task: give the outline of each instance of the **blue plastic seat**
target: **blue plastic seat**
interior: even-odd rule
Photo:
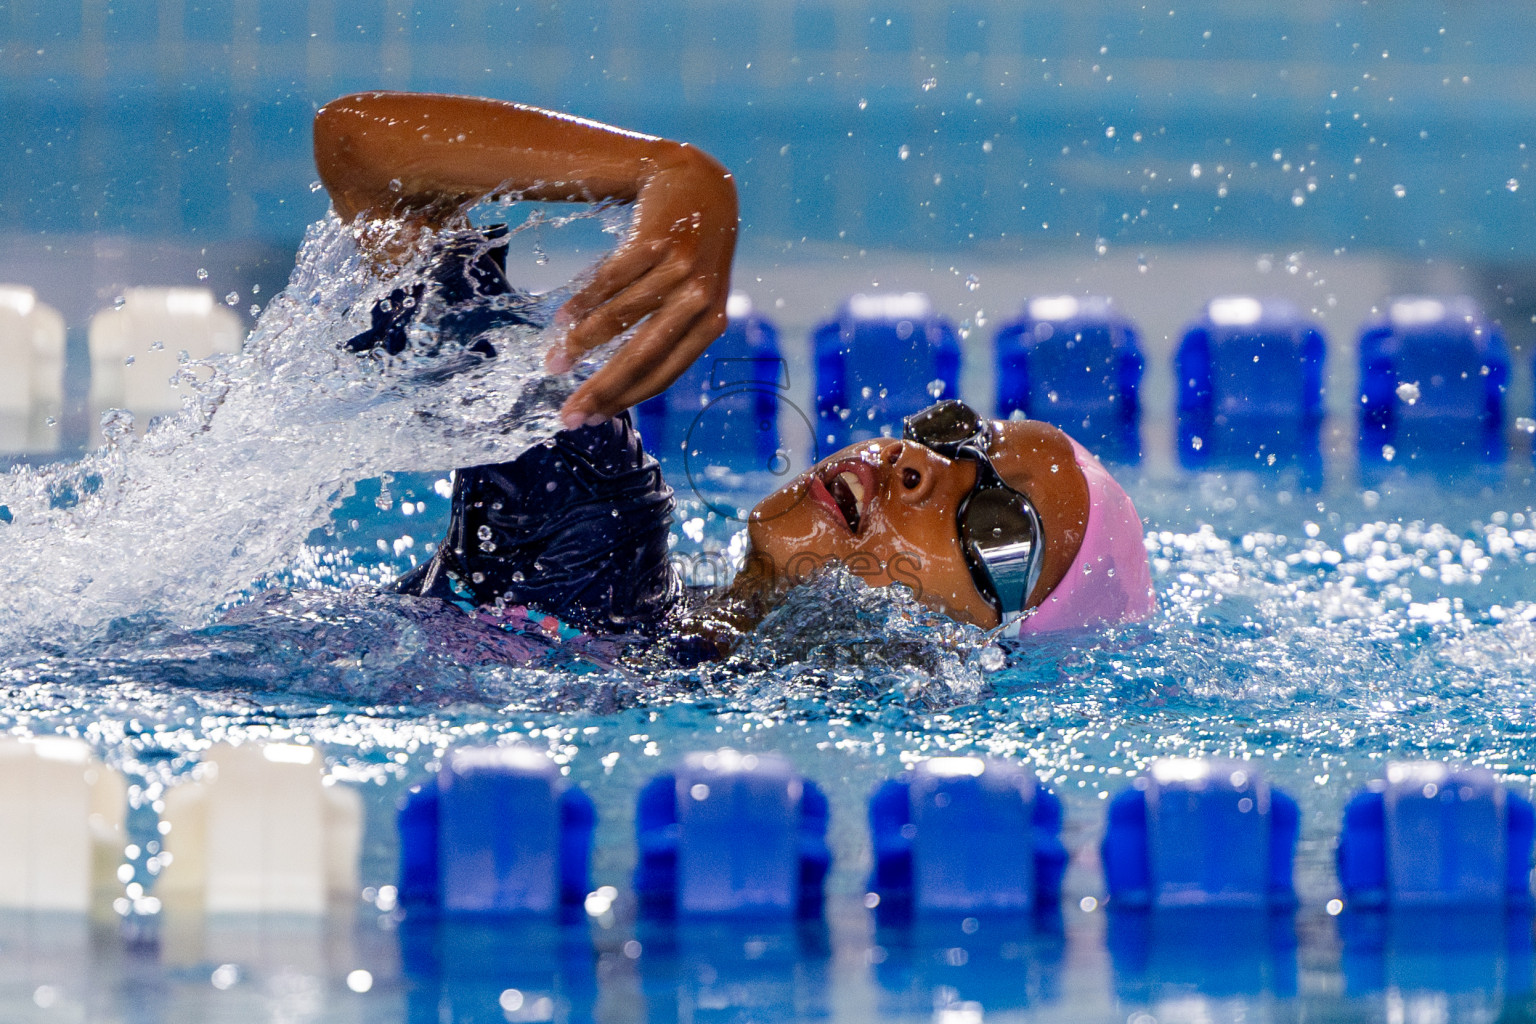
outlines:
[[[814,916],[822,911],[822,884],[831,859],[825,840],[829,805],[820,789],[794,772],[788,761],[774,754],[755,755],[725,750],[688,756],[675,772],[657,776],[642,789],[637,806],[637,836],[641,854],[634,885],[644,908],[651,912],[702,915]]]
[[[816,367],[817,443],[826,452],[860,440],[883,436],[900,436],[902,419],[942,399],[959,397],[960,348],[957,334],[951,322],[935,312],[928,297],[919,293],[853,295],[834,318],[818,326],[812,335]]]
[[[1486,318],[1471,298],[1405,297],[1390,301],[1384,316],[1363,326],[1360,338],[1360,451],[1363,462],[1404,464],[1410,457],[1446,455],[1497,463],[1504,455],[1504,396],[1509,374],[1509,357],[1501,329]]]
[[[1156,762],[1111,804],[1101,855],[1112,907],[1133,908],[1225,907],[1230,908],[1265,908],[1294,905],[1292,866],[1299,822],[1298,807],[1289,796],[1270,786],[1256,767],[1248,762],[1217,759],[1169,759]]]
[[[577,788],[564,786],[554,763],[541,751],[515,746],[454,749],[434,780],[412,788],[402,804],[397,821],[401,841],[400,900],[406,908],[436,909],[451,914],[552,914],[564,907],[579,905],[586,894],[595,811],[590,800]]]
[[[635,419],[649,449],[663,459],[685,450],[698,459],[740,472],[773,468],[780,455],[779,413],[790,384],[775,325],[754,309],[748,296],[733,292],[727,303],[729,324],[725,332],[663,393],[638,405]]]
[[[1318,447],[1318,433],[1324,414],[1325,339],[1318,327],[1305,319],[1293,305],[1280,301],[1235,296],[1212,299],[1199,322],[1187,329],[1177,353],[1179,455],[1185,467],[1263,468],[1315,460]]]
[[[884,916],[927,911],[966,913],[1027,911],[1037,907],[1055,907],[1067,856],[1060,842],[1061,805],[1025,766],[970,757],[948,757],[926,760],[901,777],[882,784],[871,799],[869,809],[875,860],[871,886]]]
[[[1530,802],[1501,786],[1489,770],[1434,763],[1400,763],[1389,765],[1386,779],[1375,781],[1352,798],[1345,811],[1337,852],[1338,875],[1348,905],[1363,907],[1426,907],[1470,909],[1529,905],[1533,842],[1536,838],[1536,822]]]
[[[1106,298],[1061,296],[1032,299],[1020,317],[1003,325],[996,334],[995,349],[998,417],[1017,413],[1058,426],[1101,457],[1125,461],[1139,460],[1139,389],[1144,367],[1136,328]]]

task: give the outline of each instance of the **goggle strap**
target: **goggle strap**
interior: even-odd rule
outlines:
[[[1016,611],[1004,613],[1001,624],[985,633],[989,641],[1000,638],[1017,639],[1021,634],[1023,622],[1031,611]]]

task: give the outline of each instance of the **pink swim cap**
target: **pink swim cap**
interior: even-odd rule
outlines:
[[[1141,520],[1127,494],[1091,453],[1072,440],[1077,463],[1084,474],[1089,488],[1089,511],[1084,540],[1065,577],[1037,608],[1001,628],[1003,636],[1020,636],[1137,621],[1149,617],[1156,605]]]

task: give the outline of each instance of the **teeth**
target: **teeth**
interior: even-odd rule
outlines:
[[[862,513],[865,495],[864,486],[856,474],[848,471],[844,471],[838,475],[853,495],[859,511]]]

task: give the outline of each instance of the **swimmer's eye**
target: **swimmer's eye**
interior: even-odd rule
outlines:
[[[917,487],[921,481],[921,476],[918,470],[909,467],[902,470],[902,484],[907,489],[913,489]]]

